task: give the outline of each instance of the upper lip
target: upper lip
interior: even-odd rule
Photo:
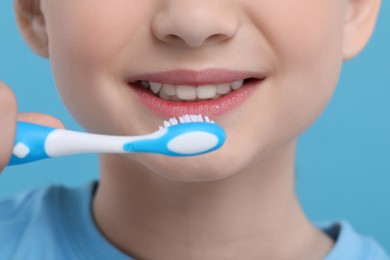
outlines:
[[[240,71],[221,69],[207,69],[199,71],[189,70],[174,70],[162,72],[154,73],[148,73],[135,75],[127,79],[129,83],[135,83],[139,81],[157,82],[158,83],[176,85],[192,85],[194,86],[212,84],[219,84],[232,82],[242,80],[253,78],[256,79],[264,79],[267,75],[264,73],[252,71]]]

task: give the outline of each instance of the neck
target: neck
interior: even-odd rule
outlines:
[[[295,141],[275,154],[253,165],[249,168],[229,178],[217,181],[193,183],[181,183],[169,181],[149,172],[138,164],[128,162],[117,156],[104,155],[101,159],[102,179],[97,191],[93,207],[94,214],[98,226],[110,241],[123,251],[138,259],[166,259],[234,259],[238,257],[244,259],[292,259],[295,253],[300,258],[305,246],[311,247],[320,241],[325,241],[325,236],[313,227],[302,212],[295,194],[294,179]],[[320,259],[329,249],[329,243],[306,259]]]

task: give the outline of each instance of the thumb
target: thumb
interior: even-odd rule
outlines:
[[[21,113],[19,114],[18,115],[18,120],[21,121],[33,123],[47,126],[55,128],[64,128],[64,124],[58,119],[52,116],[46,114],[36,113]]]

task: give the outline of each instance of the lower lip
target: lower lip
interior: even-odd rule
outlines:
[[[160,98],[151,93],[151,91],[140,86],[131,84],[130,85],[139,98],[142,103],[160,116],[165,117],[177,117],[186,114],[200,114],[205,116],[216,117],[220,116],[242,105],[265,79],[261,80],[252,80],[245,84],[243,87],[217,99],[212,100],[196,101],[191,102],[187,101],[180,102],[174,101],[168,101]]]

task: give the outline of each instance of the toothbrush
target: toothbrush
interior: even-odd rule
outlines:
[[[17,128],[13,153],[8,165],[14,165],[27,163],[47,158],[66,155],[82,153],[153,153],[171,156],[195,156],[213,151],[221,147],[225,141],[225,133],[223,129],[208,118],[200,115],[185,115],[178,118],[172,118],[164,122],[160,129],[150,134],[139,136],[115,136],[94,134],[61,129],[52,128],[27,122],[17,122]]]

